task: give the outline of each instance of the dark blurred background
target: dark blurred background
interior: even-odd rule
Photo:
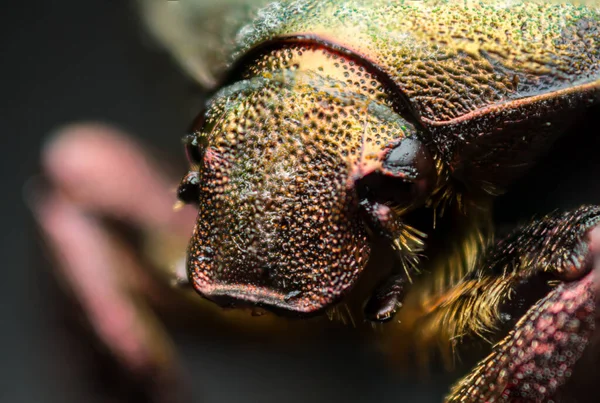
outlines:
[[[2,166],[2,233],[0,343],[2,354],[0,362],[0,402],[130,401],[127,394],[119,396],[120,389],[126,389],[110,371],[110,363],[102,370],[89,370],[88,363],[104,366],[104,359],[85,347],[84,333],[79,333],[70,312],[70,301],[62,295],[51,276],[48,263],[40,252],[39,238],[23,200],[23,185],[38,169],[39,150],[45,139],[59,126],[76,121],[101,121],[111,123],[142,139],[165,157],[181,158],[180,138],[201,103],[200,92],[143,33],[131,2],[96,0],[30,1],[12,2],[4,6],[0,23],[2,62],[0,66]],[[241,340],[191,336],[180,330],[173,330],[179,352],[194,380],[194,401],[215,402],[343,401],[370,402],[438,402],[448,386],[442,379],[429,383],[418,383],[406,380],[387,366],[381,356],[349,331],[337,330],[313,345],[294,348],[245,343]],[[564,138],[541,167],[516,185],[512,195],[499,199],[498,219],[510,223],[559,207],[571,207],[583,202],[597,202],[600,198],[596,175],[600,170],[597,156],[600,134],[598,110],[590,114],[586,130],[594,136]],[[91,358],[80,357],[89,353]]]

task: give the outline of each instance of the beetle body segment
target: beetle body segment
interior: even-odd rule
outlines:
[[[268,43],[278,43],[284,38],[300,38],[318,40],[360,56],[379,69],[389,83],[388,88],[428,130],[437,149],[454,174],[473,189],[495,194],[500,192],[526,169],[552,142],[576,116],[573,112],[598,101],[600,73],[599,7],[593,3],[587,6],[549,1],[472,1],[458,2],[434,0],[420,1],[308,1],[304,0],[269,2],[259,0],[242,2],[244,7],[231,8],[221,18],[228,23],[215,26],[214,20],[201,25],[214,43],[198,58],[207,61],[202,74],[210,78],[211,83],[226,80],[224,73],[250,53]]]
[[[393,111],[379,82],[362,66],[342,55],[330,52],[314,44],[307,43],[262,54],[249,64],[238,81],[214,94],[195,129],[198,136],[207,139],[200,163],[199,217],[188,256],[188,270],[195,288],[204,296],[225,305],[247,303],[300,313],[316,313],[338,301],[355,282],[365,266],[370,248],[360,216],[356,181],[381,167],[384,150],[399,140],[416,135],[416,128]]]
[[[291,2],[287,6],[277,3],[270,8],[283,8],[276,13],[284,17],[279,25],[269,24],[276,10],[261,10],[259,17],[239,31],[234,58],[273,38],[302,36],[319,38],[363,56],[390,78],[394,86],[389,89],[407,103],[407,107],[428,130],[436,147],[449,166],[461,180],[492,193],[498,193],[533,162],[537,154],[543,152],[566,126],[573,111],[597,102],[600,83],[600,13],[598,9],[531,1],[507,3],[503,1],[483,2],[408,1],[402,2],[323,1],[319,2]],[[521,117],[526,114],[528,118],[525,123]]]

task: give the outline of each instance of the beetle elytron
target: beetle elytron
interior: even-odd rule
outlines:
[[[520,227],[504,239],[493,243],[492,200],[523,174],[586,109],[600,103],[600,5],[543,1],[333,1],[246,1],[215,5],[158,1],[143,3],[151,30],[212,95],[184,141],[191,167],[179,186],[179,199],[198,208],[197,221],[187,255],[187,278],[197,293],[223,307],[251,306],[295,316],[317,315],[355,297],[374,241],[388,243],[398,259],[392,272],[370,274],[377,282],[364,304],[363,316],[368,321],[385,322],[395,317],[412,328],[422,341],[456,343],[469,338],[486,339],[510,327],[488,355],[448,395],[447,402],[547,401],[564,399],[563,388],[594,333],[600,272],[595,264],[600,207],[590,206],[546,216]]]

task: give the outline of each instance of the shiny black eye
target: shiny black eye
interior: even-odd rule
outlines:
[[[208,144],[207,136],[201,132],[196,132],[184,136],[183,141],[188,162],[193,166],[193,170],[188,172],[181,181],[177,191],[178,199],[187,204],[194,204],[198,203],[200,192],[199,183],[200,171],[204,166],[204,160]]]
[[[424,202],[433,190],[437,179],[437,173],[434,162],[426,146],[417,137],[407,137],[392,143],[384,150],[380,169],[363,177],[357,181],[356,188],[360,199],[365,199],[380,203],[389,203],[402,207],[417,207]]]
[[[183,141],[187,158],[190,164],[197,165],[201,165],[203,160],[206,149],[208,145],[208,140],[206,135],[200,132],[196,132],[192,134],[188,134],[183,137]]]
[[[199,173],[195,171],[190,171],[183,177],[181,181],[177,191],[177,198],[186,204],[194,204],[198,203],[199,195],[200,197],[199,180]]]

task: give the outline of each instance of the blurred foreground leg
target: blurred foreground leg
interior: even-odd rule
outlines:
[[[101,343],[106,346],[120,364],[148,390],[147,394],[154,402],[178,402],[186,400],[186,378],[180,367],[173,347],[162,326],[147,304],[153,290],[151,277],[144,271],[149,269],[139,261],[133,247],[121,239],[104,224],[103,217],[116,219],[144,232],[163,234],[164,238],[188,235],[190,230],[188,223],[194,224],[189,211],[176,215],[173,211],[174,195],[159,169],[152,166],[139,148],[125,137],[111,129],[100,126],[73,126],[48,145],[43,156],[45,174],[51,185],[44,195],[33,189],[30,201],[36,219],[44,235],[47,246],[55,257],[57,275],[83,309],[91,327]]]

